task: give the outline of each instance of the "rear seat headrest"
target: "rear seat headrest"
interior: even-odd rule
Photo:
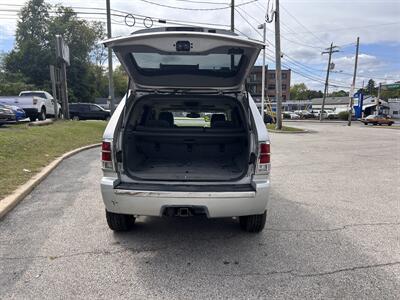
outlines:
[[[158,119],[161,121],[166,121],[169,125],[169,127],[173,127],[174,125],[174,118],[172,112],[160,112]]]

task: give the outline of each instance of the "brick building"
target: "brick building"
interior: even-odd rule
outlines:
[[[251,94],[257,103],[261,101],[262,79],[262,66],[254,66],[248,78],[247,79],[248,89]],[[265,95],[269,97],[272,102],[275,102],[276,92],[276,79],[275,70],[269,70],[267,66],[265,72],[266,76],[265,81]],[[283,102],[290,99],[290,92],[291,70],[289,69],[287,70],[282,70],[282,100]]]

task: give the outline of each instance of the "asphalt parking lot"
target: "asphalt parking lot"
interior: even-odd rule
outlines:
[[[266,228],[260,235],[241,232],[236,220],[195,218],[179,219],[139,218],[135,229],[129,233],[117,234],[110,231],[106,224],[99,186],[100,176],[99,149],[88,150],[66,160],[15,209],[0,222],[0,299],[50,298],[170,298],[174,299],[195,298],[328,298],[397,299],[400,294],[400,196],[400,130],[355,125],[349,128],[341,123],[316,124],[304,122],[294,125],[316,131],[308,134],[271,134],[272,142],[273,186]]]

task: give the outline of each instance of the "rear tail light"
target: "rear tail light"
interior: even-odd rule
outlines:
[[[102,141],[102,162],[103,168],[108,169],[113,169],[112,157],[111,148],[111,142]]]
[[[257,168],[257,173],[263,173],[268,174],[270,170],[270,155],[271,157],[270,148],[270,144],[268,143],[260,143],[259,146],[259,152]]]

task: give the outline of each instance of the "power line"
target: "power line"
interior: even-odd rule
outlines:
[[[175,1],[180,2],[184,2],[200,4],[206,4],[217,5],[221,5],[221,4],[225,5],[228,3],[226,2],[214,2],[202,1],[186,0],[172,0]]]
[[[250,27],[254,29],[257,34],[262,37],[261,33],[257,30],[257,28],[252,25],[240,12],[239,10],[235,8],[235,10],[242,18]]]
[[[307,33],[311,34],[311,35],[316,38],[315,39],[323,43],[323,44],[327,43],[324,41],[312,32],[301,22],[292,14],[283,6],[282,5],[283,10],[290,16],[301,26],[307,31]]]
[[[231,7],[228,3],[225,3],[227,6],[215,8],[195,8],[181,7],[163,4],[162,4],[148,0],[139,0],[145,3],[168,8],[181,10],[200,11],[207,11],[220,10],[227,9]],[[258,0],[251,0],[246,2],[235,5],[235,7],[239,7],[242,6],[255,2],[260,1]],[[181,0],[181,1],[186,2],[196,2],[194,1],[185,1]]]
[[[356,29],[360,29],[372,27],[387,26],[400,24],[400,22],[393,22],[389,23],[383,23],[371,25],[367,25],[354,27],[344,27],[340,28],[332,29],[328,31],[324,30],[320,31],[312,31],[315,33],[328,33],[338,31],[349,30]],[[303,34],[308,32],[295,32],[297,33],[292,33],[295,34]]]
[[[199,11],[206,11],[221,10],[226,9],[231,7],[229,5],[227,6],[215,8],[191,8],[174,6],[170,5],[162,4],[147,0],[139,0],[146,3],[154,5],[167,8],[182,10]]]
[[[175,25],[198,26],[198,25],[214,26],[225,27],[229,27],[229,25],[212,23],[200,22],[185,21],[170,19],[164,19],[136,14],[125,11],[111,9],[112,11],[119,12],[119,14],[115,13],[110,14],[113,16],[120,17],[124,17],[129,14],[142,21],[149,18],[156,22],[163,23],[167,23]],[[89,15],[106,15],[106,12],[92,12],[84,11],[86,12],[78,11],[74,11],[72,12],[61,12],[65,13]],[[71,8],[76,9],[86,9],[101,10],[99,11],[106,10],[103,8],[99,8],[79,7],[75,7],[71,6]],[[14,12],[18,14],[19,10],[11,9],[0,9],[0,13],[1,11]],[[56,10],[49,10],[49,12],[55,14],[60,13]],[[23,5],[18,5],[21,6]]]

